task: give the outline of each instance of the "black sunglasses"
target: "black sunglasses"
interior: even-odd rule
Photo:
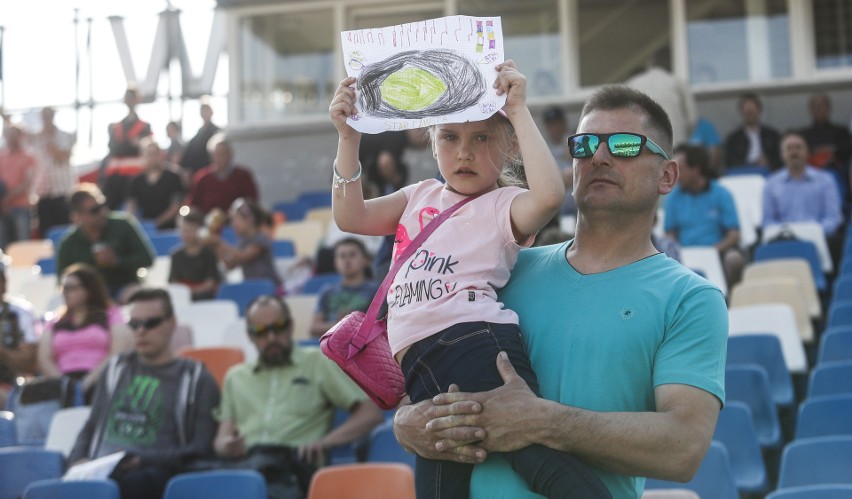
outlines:
[[[266,337],[271,332],[277,335],[283,334],[290,329],[292,322],[291,318],[286,320],[282,320],[268,325],[248,326],[248,333],[251,337],[260,339]]]
[[[91,215],[97,214],[98,213],[103,209],[104,205],[98,204],[90,208],[83,210],[84,213]]]
[[[664,150],[649,138],[641,134],[628,132],[618,132],[607,134],[583,133],[570,136],[567,140],[570,154],[574,158],[584,158],[593,157],[601,143],[606,143],[609,151],[613,156],[631,158],[639,156],[644,145],[650,152],[660,155],[666,160],[670,159]]]
[[[155,328],[162,324],[165,320],[169,318],[168,316],[162,316],[158,317],[154,317],[146,319],[133,319],[127,322],[128,327],[133,331],[140,329],[147,330]]]

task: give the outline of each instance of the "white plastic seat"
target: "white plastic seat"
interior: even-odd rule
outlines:
[[[741,281],[733,288],[729,302],[731,308],[742,306],[770,303],[784,303],[789,305],[793,311],[801,340],[806,343],[811,343],[814,339],[813,327],[808,313],[806,300],[800,286],[794,277],[778,277],[756,278]]]
[[[48,450],[54,450],[62,452],[65,457],[68,457],[76,441],[78,435],[88,418],[91,411],[91,406],[83,406],[62,409],[58,411],[53,415],[48,431],[45,442],[45,448]]]
[[[167,290],[170,296],[175,313],[179,320],[181,317],[182,311],[192,304],[191,291],[187,285],[178,283],[167,283],[162,286]]]
[[[49,275],[37,274],[28,279],[17,286],[17,295],[24,298],[30,302],[37,317],[40,317],[50,310],[50,304],[58,292],[58,283],[55,275]]]
[[[245,362],[252,362],[256,361],[258,354],[257,349],[248,336],[246,326],[246,322],[245,318],[238,318],[237,320],[229,324],[225,331],[222,346],[234,346],[242,349],[245,357]]]
[[[807,373],[808,366],[802,341],[796,323],[795,315],[791,307],[786,304],[775,303],[771,304],[753,305],[729,308],[729,336],[760,333],[776,335],[780,340],[786,365],[791,373]]]
[[[310,332],[310,326],[316,311],[319,295],[314,294],[312,295],[295,295],[287,296],[285,300],[290,309],[294,323],[293,338],[295,340],[307,339],[311,337]]]
[[[740,226],[740,247],[748,248],[757,242],[757,228],[761,226],[763,218],[762,205],[762,193],[767,179],[762,175],[754,174],[738,175],[723,176],[717,181],[730,192],[734,200]]]
[[[763,228],[762,243],[765,244],[779,235],[782,231],[786,230],[792,233],[799,239],[811,242],[816,246],[823,272],[829,274],[833,272],[834,267],[823,228],[818,222],[791,222],[777,225],[769,225]]]
[[[743,281],[759,278],[790,277],[797,281],[804,296],[810,318],[816,319],[822,316],[822,306],[810,266],[805,260],[794,258],[788,259],[777,259],[752,262],[744,268]]]
[[[145,284],[150,287],[163,287],[167,285],[171,264],[171,256],[157,256],[154,261],[151,267],[146,270],[144,278]]]
[[[225,332],[228,326],[239,318],[238,306],[230,300],[208,300],[193,303],[179,311],[177,317],[180,324],[187,325],[192,329],[193,347],[201,347],[222,346]]]
[[[54,255],[54,248],[51,240],[22,240],[9,243],[6,249],[5,253],[11,260],[11,266],[16,267],[30,267],[36,264],[40,259],[47,258],[52,258]]]
[[[701,247],[691,246],[691,247],[681,247],[681,261],[685,267],[703,272],[707,279],[719,288],[726,297],[728,294],[728,288],[719,253],[713,246]]]
[[[282,223],[275,228],[274,235],[275,239],[286,239],[291,240],[294,244],[297,256],[302,257],[313,257],[316,251],[324,237],[324,225],[315,220],[305,220],[301,221],[294,221]]]

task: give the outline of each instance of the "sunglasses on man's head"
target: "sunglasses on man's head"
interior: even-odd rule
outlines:
[[[582,133],[571,136],[567,139],[570,154],[574,158],[588,158],[594,155],[601,143],[605,142],[612,156],[630,158],[639,156],[644,145],[651,152],[659,155],[666,160],[670,159],[664,150],[649,138],[637,133],[621,132],[606,134]]]
[[[265,338],[271,331],[276,335],[284,334],[290,327],[293,322],[289,319],[283,320],[270,324],[266,325],[248,326],[248,331],[249,335],[255,338]]]
[[[133,331],[140,330],[138,329],[147,330],[152,329],[157,327],[163,323],[169,317],[165,316],[161,316],[159,317],[154,317],[146,319],[131,319],[127,324],[129,328]]]

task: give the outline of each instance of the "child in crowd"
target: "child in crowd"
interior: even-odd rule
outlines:
[[[271,216],[254,201],[242,198],[237,198],[230,207],[229,216],[231,226],[239,239],[238,245],[235,247],[222,240],[218,244],[219,256],[228,270],[238,267],[242,269],[244,279],[271,279],[277,286],[279,293],[283,294],[283,283],[275,267],[272,242],[268,235],[264,232],[263,227],[271,224]]]
[[[414,403],[447,391],[453,382],[466,392],[488,391],[504,384],[495,366],[498,352],[505,351],[518,373],[537,394],[538,384],[527,357],[516,314],[497,301],[496,289],[506,284],[520,248],[531,244],[536,233],[559,211],[565,192],[559,170],[526,105],[526,79],[511,60],[496,66],[498,75],[494,85],[499,95],[507,95],[503,111],[483,121],[434,125],[430,130],[434,155],[445,184],[431,178],[391,194],[365,201],[360,187],[358,155],[360,134],[345,121],[356,112],[355,77],[342,80],[330,106],[330,116],[339,134],[338,152],[334,165],[333,209],[336,222],[343,231],[375,235],[396,234],[394,259],[435,216],[468,196],[478,196],[445,221],[398,272],[388,294],[388,333],[391,349],[406,378],[406,392]],[[538,445],[503,454],[534,491],[549,497],[611,497],[605,486],[584,464],[568,454]],[[468,497],[472,464],[432,460],[416,457],[416,497]],[[515,174],[521,158],[529,189],[523,189]]]
[[[179,219],[179,226],[180,234],[183,245],[174,251],[171,256],[171,264],[168,281],[172,283],[186,284],[190,288],[192,301],[211,299],[215,297],[218,287],[222,280],[215,251],[205,244],[201,237],[201,231],[204,226],[205,217],[199,210],[185,206],[181,208]]]

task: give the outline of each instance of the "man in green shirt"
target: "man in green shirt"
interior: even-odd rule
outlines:
[[[138,282],[137,269],[151,267],[155,254],[147,236],[132,216],[110,212],[106,205],[105,198],[96,185],[83,183],[75,190],[70,198],[71,218],[75,225],[62,237],[57,254],[57,274],[61,276],[65,268],[74,263],[83,262],[94,266],[98,269],[105,281],[113,298],[118,300],[127,286]]]

